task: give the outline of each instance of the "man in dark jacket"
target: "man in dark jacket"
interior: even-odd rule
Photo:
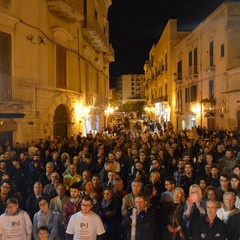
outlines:
[[[148,204],[148,197],[142,194],[140,194],[135,197],[135,208],[129,209],[127,213],[123,217],[122,222],[122,226],[126,231],[126,240],[128,240],[132,239],[130,235],[134,235],[136,236],[135,240],[146,240],[144,239],[153,240],[155,239],[155,232],[156,220],[155,213],[149,209],[147,208]],[[132,228],[135,228],[135,231],[132,231]]]
[[[217,216],[218,204],[217,202],[212,200],[208,200],[206,204],[206,206],[207,216],[200,218],[196,225],[194,229],[193,239],[196,240],[202,240],[200,239],[209,240],[225,240],[226,236],[226,227],[223,221],[220,220]]]

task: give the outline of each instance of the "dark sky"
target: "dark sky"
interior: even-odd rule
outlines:
[[[174,18],[178,20],[178,31],[190,31],[209,15],[212,11],[218,7],[225,0],[112,0],[112,4],[109,9],[109,13],[108,18],[110,26],[110,43],[112,44],[115,51],[115,62],[110,64],[110,83],[111,87],[115,86],[116,78],[123,74],[136,73],[144,73],[143,68],[145,62],[148,58],[148,54],[153,44],[158,42],[160,36],[169,18]]]

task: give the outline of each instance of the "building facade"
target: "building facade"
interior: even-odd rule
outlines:
[[[176,101],[175,96],[175,91],[174,74],[176,69],[175,66],[175,50],[174,48],[187,33],[185,32],[177,32],[177,20],[172,19],[168,21],[168,22],[158,42],[152,46],[149,54],[149,58],[146,62],[144,66],[145,75],[146,81],[146,85],[145,92],[147,104],[146,113],[150,119],[159,121],[162,125],[170,121],[175,125],[174,117],[172,117],[175,110]]]
[[[173,54],[170,55],[173,61],[173,66],[170,79],[169,80],[172,85],[172,104],[170,104],[170,120],[176,129],[192,128],[197,125],[210,129],[223,128],[236,128],[240,129],[240,60],[240,50],[239,46],[240,38],[240,2],[224,2],[200,24],[196,28],[181,39],[181,41],[175,44]],[[146,63],[144,68],[147,69]],[[166,40],[171,42],[171,39]]]
[[[117,80],[117,91],[121,94],[122,104],[124,104],[127,102],[142,100],[144,100],[145,92],[145,75],[143,74],[128,74],[120,76]]]
[[[49,135],[54,136],[69,137],[74,134],[81,132],[86,134],[89,130],[101,130],[104,126],[104,110],[108,107],[109,81],[109,63],[114,60],[114,52],[109,42],[109,29],[107,17],[108,9],[112,2],[108,0],[101,1],[97,0],[38,0],[34,1],[28,0],[14,0],[10,1],[0,1],[0,66],[0,126],[1,140],[8,139],[15,141],[24,142],[39,138],[44,138]]]

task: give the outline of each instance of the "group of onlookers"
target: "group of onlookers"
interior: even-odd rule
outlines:
[[[240,231],[238,224],[240,217],[240,136],[239,132],[222,130],[210,131],[199,127],[194,129],[175,132],[170,128],[166,130],[153,131],[147,124],[133,132],[121,124],[107,133],[88,134],[84,138],[80,133],[67,139],[61,138],[49,138],[45,140],[32,141],[29,146],[17,143],[13,147],[8,140],[0,145],[0,239],[28,239],[41,240],[86,239],[127,240],[134,239],[139,240],[148,239],[152,240],[193,239],[226,239],[230,240],[239,239]]]

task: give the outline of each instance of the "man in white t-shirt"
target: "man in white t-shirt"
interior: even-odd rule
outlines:
[[[101,240],[103,237],[105,232],[103,224],[99,216],[93,212],[91,210],[93,206],[93,201],[91,197],[87,196],[86,196],[82,199],[81,206],[81,211],[77,212],[76,214],[72,215],[68,224],[66,232],[66,240]]]

